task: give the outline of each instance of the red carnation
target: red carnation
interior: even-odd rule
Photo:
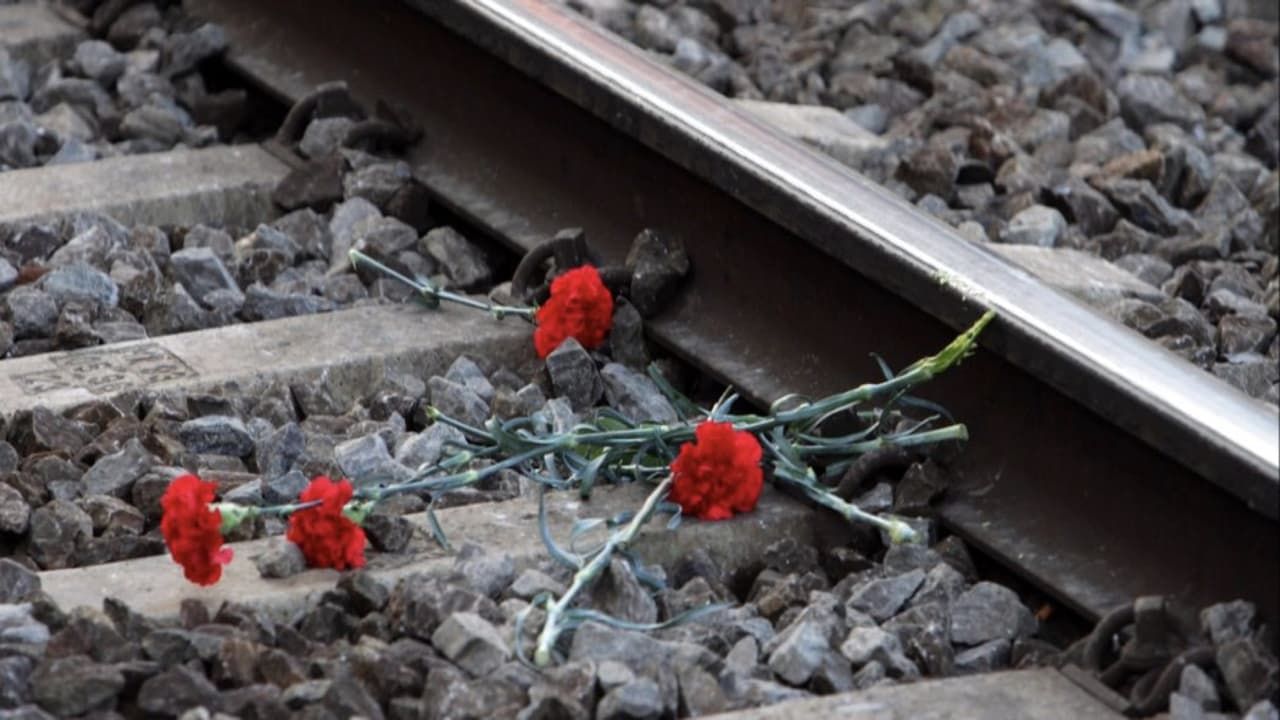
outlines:
[[[366,561],[363,554],[366,538],[362,528],[343,514],[343,507],[352,498],[353,490],[349,481],[343,479],[335,483],[324,475],[313,479],[300,495],[299,502],[322,501],[321,505],[293,512],[290,517],[287,538],[299,547],[310,566],[331,568],[339,570],[363,567]]]
[[[561,274],[552,281],[549,300],[536,310],[537,327],[534,334],[535,347],[540,357],[545,358],[568,337],[573,337],[585,348],[594,349],[602,344],[611,327],[613,310],[613,299],[594,266],[584,265]]]
[[[214,498],[216,483],[202,481],[193,475],[187,474],[174,479],[167,488],[161,500],[162,512],[161,531],[173,559],[183,566],[185,578],[199,585],[212,585],[220,579],[223,566],[232,560],[233,553],[230,548],[222,547],[223,541],[220,529],[222,520],[220,512],[209,507]]]
[[[695,440],[684,444],[671,466],[673,481],[670,498],[681,506],[682,511],[704,520],[729,519],[736,512],[747,512],[755,508],[763,483],[763,475],[760,465],[762,450],[756,438],[749,432],[735,430],[729,422],[704,421],[695,428]]]

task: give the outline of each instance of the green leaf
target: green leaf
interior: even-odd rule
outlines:
[[[610,453],[605,452],[592,459],[583,469],[575,474],[578,481],[580,495],[584,500],[589,499],[591,491],[598,473],[601,467],[610,456]]]
[[[452,548],[444,531],[438,520],[435,511],[435,497],[433,496],[432,501],[428,506],[426,513],[430,530],[434,538],[443,549],[448,552],[452,552]]]
[[[577,570],[581,569],[583,563],[581,558],[572,555],[564,551],[554,540],[551,536],[547,520],[545,504],[546,486],[541,486],[539,492],[539,512],[538,519],[540,536],[549,553],[554,560],[572,569]]]

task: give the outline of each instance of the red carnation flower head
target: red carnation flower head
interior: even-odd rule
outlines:
[[[757,503],[763,484],[763,473],[761,468],[762,448],[752,433],[736,430],[729,422],[704,421],[695,428],[695,441],[686,442],[671,465],[673,480],[670,499],[679,504],[684,512],[704,520],[729,519],[733,514],[752,511]]]
[[[299,498],[300,502],[323,501],[320,505],[296,511],[290,515],[287,539],[299,546],[309,566],[341,570],[363,567],[365,563],[364,552],[366,538],[362,528],[343,514],[344,505],[354,496],[351,484],[346,478],[335,482],[324,476],[317,476],[302,492]]]
[[[220,579],[223,566],[232,561],[232,549],[224,547],[220,528],[222,522],[221,513],[209,507],[215,496],[216,483],[202,481],[194,475],[186,474],[176,478],[170,483],[161,499],[162,512],[161,531],[172,558],[184,568],[184,575],[189,581],[201,585],[212,585]]]
[[[535,347],[540,357],[545,358],[567,338],[574,337],[584,348],[593,349],[600,346],[611,328],[614,304],[612,295],[604,285],[596,268],[588,264],[564,272],[552,281],[549,300],[537,309],[534,339]]]

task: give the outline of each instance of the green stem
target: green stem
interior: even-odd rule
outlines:
[[[417,476],[413,479],[402,483],[379,487],[370,487],[362,488],[355,493],[355,497],[377,501],[395,494],[418,491],[444,491],[472,485],[500,471],[514,467],[537,457],[546,451],[542,447],[508,458],[479,470],[472,470],[436,477]]]
[[[672,483],[672,476],[668,475],[649,495],[641,508],[627,525],[611,535],[591,561],[576,573],[570,586],[563,595],[549,606],[543,628],[539,635],[534,654],[534,663],[541,668],[551,664],[553,648],[562,631],[561,618],[579,594],[607,568],[615,551],[624,548],[632,541],[666,495]]]
[[[508,315],[532,318],[536,312],[535,308],[508,306],[479,300],[436,287],[428,282],[411,278],[391,268],[379,261],[354,248],[349,251],[348,256],[354,268],[363,264],[409,287],[419,294],[432,308],[442,300],[491,313],[495,318],[500,319]]]
[[[879,437],[864,441],[835,446],[811,446],[797,447],[796,452],[802,456],[817,456],[839,454],[862,453],[888,446],[907,447],[954,440],[964,440],[968,438],[966,425],[954,424],[946,427],[911,434],[901,437]]]

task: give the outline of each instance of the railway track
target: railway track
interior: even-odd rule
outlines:
[[[1275,415],[1173,361],[1172,357],[967,243],[833,164],[814,156],[706,92],[661,70],[562,11],[536,4],[500,3],[417,9],[435,21],[425,23],[408,5],[386,3],[334,24],[342,8],[317,13],[281,3],[270,19],[248,5],[197,2],[192,9],[224,24],[238,41],[229,61],[285,99],[297,99],[324,78],[350,77],[356,94],[398,102],[422,119],[427,140],[411,155],[420,178],[443,204],[520,249],[528,250],[572,218],[605,254],[620,256],[635,226],[661,227],[688,239],[694,265],[710,268],[651,330],[659,341],[764,404],[789,392],[828,392],[865,363],[868,338],[892,337],[903,358],[921,353],[987,306],[1001,316],[968,380],[938,387],[939,401],[973,423],[973,435],[993,442],[972,444],[959,470],[981,501],[962,491],[941,511],[974,542],[1005,558],[1053,558],[1032,572],[1042,581],[1065,589],[1074,608],[1096,617],[1123,600],[1162,586],[1184,588],[1193,601],[1208,600],[1228,587],[1275,607],[1276,578],[1230,565],[1237,547],[1270,548],[1277,508]],[[1238,529],[1220,544],[1184,533],[1189,524]],[[412,66],[420,76],[406,84],[392,69]],[[1099,546],[1098,537],[1134,539]]]
[[[560,8],[536,2],[341,2],[188,0],[187,12],[226,28],[229,68],[288,107],[325,82],[342,79],[365,106],[382,100],[420,123],[424,137],[404,155],[433,203],[517,253],[528,252],[564,226],[581,226],[604,261],[621,261],[637,228],[650,227],[683,240],[696,271],[672,305],[645,326],[654,342],[763,407],[787,393],[823,395],[866,375],[874,351],[896,366],[929,353],[987,308],[998,312],[977,356],[927,393],[969,426],[971,441],[951,466],[955,477],[936,511],[941,524],[1065,610],[1093,623],[1138,596],[1169,595],[1195,608],[1244,597],[1273,625],[1280,617],[1276,532],[1280,515],[1280,447],[1275,413],[954,234],[882,190],[649,60]],[[327,377],[407,370],[441,372],[458,352],[495,354],[518,366],[532,361],[511,325],[403,332],[402,309],[356,308],[338,314],[229,327],[157,340],[161,370],[148,370],[149,358],[100,350],[5,360],[0,366],[6,415],[40,406],[62,410],[135,386],[167,382],[193,390],[233,387],[265,391],[272,381],[327,383]],[[153,219],[175,204],[122,201],[108,209],[133,208],[148,222],[195,222],[213,206],[248,227],[274,213],[261,203],[262,191],[298,163],[274,141],[250,164],[262,175],[228,183],[254,201],[192,201],[189,216]],[[105,574],[89,568],[44,573],[45,586],[60,602],[96,605],[168,561],[153,557]],[[801,508],[773,497],[766,538],[821,545],[831,529],[809,527]],[[260,599],[279,613],[298,612],[332,580],[321,576]],[[1010,689],[1010,712],[1073,696],[1052,680],[1024,697]],[[158,580],[146,590],[145,612],[172,613],[180,588]],[[508,531],[466,507],[453,516],[477,541]],[[215,598],[254,597],[264,591],[255,575],[231,576]],[[81,382],[74,359],[88,353],[112,378],[96,388]],[[698,534],[695,541],[728,557],[740,536]],[[1065,718],[1093,711],[1064,705]],[[568,519],[576,510],[571,503],[555,511]],[[876,702],[910,703],[905,695]]]

